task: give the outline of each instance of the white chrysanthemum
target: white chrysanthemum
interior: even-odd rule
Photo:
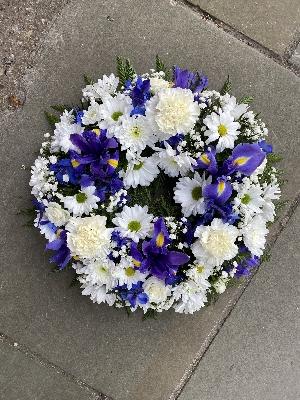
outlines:
[[[39,156],[35,161],[33,166],[31,168],[31,176],[29,184],[32,188],[31,193],[36,197],[39,199],[52,188],[48,186],[49,175],[50,177],[50,172],[48,168],[48,161],[46,158]]]
[[[106,96],[115,94],[117,87],[119,83],[119,79],[120,78],[116,77],[113,73],[108,76],[107,75],[103,75],[102,79],[98,79],[96,83],[89,85],[86,86],[82,91],[84,97],[87,98],[102,99]]]
[[[50,202],[45,210],[45,214],[46,218],[56,226],[58,227],[63,226],[67,223],[70,218],[70,214],[67,210],[63,209],[61,205],[55,202]]]
[[[84,214],[89,214],[93,210],[98,208],[98,203],[101,199],[94,194],[97,187],[93,186],[87,186],[89,187],[82,188],[80,192],[73,196],[67,196],[62,198],[65,207],[75,216],[81,216]]]
[[[150,89],[153,94],[154,94],[163,89],[165,89],[170,88],[171,84],[171,83],[160,77],[156,76],[150,78]]]
[[[115,266],[115,267],[112,272],[113,277],[117,279],[119,283],[119,285],[122,285],[126,284],[129,290],[130,288],[131,290],[132,285],[140,281],[144,281],[146,277],[147,276],[139,271],[140,270],[135,269],[133,263],[128,260],[124,258],[123,258],[119,264]]]
[[[123,180],[125,187],[128,188],[132,187],[135,188],[139,185],[144,186],[149,186],[152,181],[158,176],[159,170],[157,166],[157,162],[156,158],[152,156],[148,158],[144,157],[140,157],[137,161],[133,162],[129,162],[126,171],[120,171],[119,175]]]
[[[234,149],[234,143],[239,133],[240,124],[234,121],[234,117],[228,112],[222,112],[220,115],[214,112],[204,119],[203,122],[208,128],[204,133],[208,137],[206,140],[206,144],[208,144],[217,141],[216,150],[218,152],[222,152],[226,148]]]
[[[71,252],[71,256],[77,256],[83,259],[89,259],[105,257],[110,252],[110,241],[112,229],[106,228],[106,217],[97,215],[93,216],[80,218],[81,217],[72,217],[69,221],[65,228],[68,231],[67,236],[67,244]]]
[[[242,230],[243,237],[244,239],[244,243],[253,255],[261,256],[265,247],[266,240],[266,236],[268,232],[265,221],[261,215],[258,215],[253,218],[251,222],[246,225]]]
[[[71,110],[70,112],[64,111],[63,115],[61,117],[60,122],[56,123],[54,132],[51,143],[51,152],[57,152],[62,151],[66,153],[70,150],[75,150],[77,146],[74,146],[70,140],[70,134],[79,134],[83,132],[83,128],[80,124],[74,123],[74,117]]]
[[[121,125],[122,119],[123,116],[130,115],[132,108],[132,102],[130,97],[125,95],[121,93],[117,93],[115,97],[110,96],[106,96],[103,100],[103,104],[100,105],[100,110],[101,122],[99,122],[99,127],[102,129],[108,129],[107,136],[112,137],[114,134],[117,127]]]
[[[113,261],[107,258],[103,259],[99,259],[89,260],[84,264],[79,263],[73,264],[73,268],[75,269],[77,274],[84,275],[84,279],[92,285],[100,285],[98,286],[106,285],[106,289],[111,289],[117,284],[116,279],[112,275],[112,271],[115,265]]]
[[[249,107],[249,105],[244,103],[238,104],[236,99],[234,96],[230,96],[227,92],[221,99],[220,101],[224,112],[228,112],[232,115],[235,120],[239,119],[242,115],[246,113]]]
[[[114,305],[114,304],[116,300],[116,295],[112,293],[107,293],[107,290],[106,285],[94,285],[89,282],[86,282],[81,279],[80,281],[82,282],[81,288],[83,289],[82,294],[83,295],[89,296],[91,300],[95,303],[101,304],[102,303],[106,303],[110,306]]]
[[[194,95],[189,89],[175,88],[162,89],[151,99],[146,104],[146,115],[159,130],[158,134],[161,140],[165,140],[178,133],[187,133],[193,128],[198,118],[200,111],[198,103],[194,101]]]
[[[189,280],[181,283],[173,289],[173,294],[174,298],[177,302],[173,306],[176,312],[180,313],[191,314],[205,306],[205,302],[207,301],[206,291],[199,288],[199,287],[193,280]]]
[[[204,199],[202,195],[202,188],[208,183],[196,172],[193,178],[185,177],[179,179],[175,187],[174,194],[174,198],[175,202],[181,204],[183,213],[185,217],[189,217],[191,215],[203,214],[205,212],[205,208]]]
[[[124,206],[122,212],[116,214],[112,221],[116,225],[117,229],[116,230],[120,231],[121,236],[130,238],[137,243],[141,239],[143,239],[149,235],[153,227],[152,221],[153,215],[148,213],[148,207],[146,206],[142,207],[136,204],[132,207]]]
[[[238,247],[235,242],[239,233],[237,228],[224,222],[220,219],[215,218],[212,222],[210,226],[205,226],[201,225],[197,227],[194,236],[198,239],[192,244],[191,249],[197,260],[210,266],[221,266],[224,261],[233,259],[238,252]]]
[[[192,166],[197,164],[196,160],[193,159],[188,153],[184,152],[177,154],[176,150],[175,150],[165,141],[165,149],[159,149],[158,156],[158,164],[161,169],[168,175],[172,177],[176,177],[180,175],[184,176],[193,169]]]
[[[226,289],[226,286],[228,282],[228,278],[219,277],[218,280],[213,283],[213,286],[215,290],[218,294],[222,294]]]
[[[82,123],[85,125],[92,125],[101,120],[100,105],[93,99],[91,99],[91,103],[87,110],[84,110],[83,112]]]
[[[144,150],[146,146],[152,147],[157,140],[155,136],[152,128],[149,124],[145,116],[139,115],[129,117],[131,116],[123,116],[121,124],[115,131],[115,136],[119,141],[121,145],[122,150],[130,149],[132,151],[140,154]]]
[[[167,285],[165,285],[164,281],[153,276],[152,276],[146,280],[143,285],[144,292],[148,295],[149,301],[149,303],[162,304],[166,301],[171,294],[171,286]]]

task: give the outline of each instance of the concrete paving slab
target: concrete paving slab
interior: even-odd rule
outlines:
[[[291,61],[295,64],[299,66],[300,66],[300,43],[295,50],[295,51],[291,58]]]
[[[42,133],[48,130],[42,111],[53,103],[78,103],[83,73],[98,75],[115,69],[114,62],[116,54],[130,56],[139,72],[149,68],[156,53],[170,60],[170,65],[178,61],[181,66],[199,67],[209,74],[212,87],[220,87],[228,73],[235,78],[234,91],[238,97],[247,94],[256,96],[254,107],[259,110],[271,129],[271,138],[278,150],[286,156],[284,167],[291,178],[284,195],[292,199],[300,182],[299,146],[300,139],[295,128],[299,125],[300,85],[297,77],[269,59],[218,29],[212,24],[197,17],[190,9],[165,1],[128,1],[125,9],[122,2],[86,0],[71,2],[62,12],[44,42],[35,67],[26,78],[28,96],[24,108],[3,117],[1,141],[1,168],[5,185],[0,206],[4,216],[1,220],[1,262],[0,325],[3,331],[98,390],[110,395],[116,400],[167,400],[197,352],[205,348],[240,294],[241,288],[237,286],[227,291],[216,304],[192,316],[185,316],[163,313],[158,320],[142,321],[139,313],[128,318],[123,311],[95,305],[81,295],[78,288],[69,288],[71,277],[66,273],[52,274],[43,248],[44,244],[37,231],[21,229],[21,220],[15,213],[29,204],[28,171],[21,170],[21,164],[30,165],[42,140]]]
[[[256,1],[234,0],[186,0],[195,5],[196,5],[213,16],[226,23],[266,47],[283,56],[288,51],[300,29],[300,4],[298,0],[274,0]]]
[[[300,208],[298,208],[289,227],[288,226],[276,243],[270,263],[266,264],[255,276],[205,355],[191,379],[180,396],[178,400],[230,400],[234,399],[249,400],[294,400],[300,398],[300,384],[299,380],[300,362],[300,290],[299,286],[300,276],[299,262],[300,258],[299,238],[300,232]]]
[[[58,400],[62,399],[67,400],[97,400],[98,396],[90,393],[86,389],[82,388],[75,383],[71,381],[66,377],[57,373],[54,369],[49,369],[40,364],[37,360],[30,359],[16,347],[12,347],[0,339],[0,398],[4,400]]]

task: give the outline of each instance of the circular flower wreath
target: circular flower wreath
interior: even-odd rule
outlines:
[[[232,278],[248,275],[253,267],[259,266],[264,250],[268,224],[274,220],[275,208],[273,203],[280,195],[278,172],[272,165],[278,159],[265,139],[268,133],[264,123],[249,109],[250,97],[239,101],[228,93],[230,82],[226,82],[221,92],[207,90],[207,77],[175,66],[172,74],[166,70],[160,59],[156,59],[156,69],[142,75],[137,75],[128,61],[118,58],[118,75],[104,76],[95,83],[91,82],[83,89],[82,107],[52,107],[62,112],[60,120],[47,112],[48,119],[55,124],[54,133],[44,143],[32,169],[31,184],[37,213],[35,224],[49,241],[46,248],[55,252],[50,261],[56,263],[59,269],[74,267],[83,292],[94,302],[124,307],[134,311],[140,307],[146,314],[173,308],[180,313],[192,313],[204,306],[212,295],[223,292]]]

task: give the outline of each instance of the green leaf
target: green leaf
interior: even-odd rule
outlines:
[[[240,103],[247,104],[251,104],[254,100],[255,99],[251,96],[244,96],[240,101]]]
[[[225,95],[226,93],[230,93],[231,89],[232,89],[232,85],[230,80],[229,75],[228,75],[227,79],[224,84],[220,92],[222,94],[220,95]]]
[[[52,109],[58,112],[62,113],[66,110],[69,111],[73,108],[72,107],[62,104],[59,104],[51,106]]]
[[[92,78],[87,75],[85,75],[83,76],[85,84],[88,85],[92,85],[94,82]]]
[[[55,115],[46,111],[44,113],[47,120],[51,126],[53,126],[60,121],[59,117],[58,117]]]
[[[152,319],[157,319],[158,315],[158,312],[156,310],[149,308],[143,316],[143,320]]]
[[[129,59],[125,59],[121,57],[117,56],[117,75],[119,78],[119,86],[124,86],[124,85],[127,80],[132,80],[133,78],[136,74],[136,72],[131,64]]]
[[[169,80],[170,74],[170,72],[166,67],[164,63],[160,57],[158,56],[160,55],[156,55],[156,72],[164,71],[166,79]]]

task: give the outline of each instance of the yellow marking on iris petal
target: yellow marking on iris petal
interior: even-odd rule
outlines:
[[[210,163],[210,160],[207,155],[207,153],[206,155],[205,153],[201,155],[200,158],[203,163],[207,165],[211,164]]]
[[[95,128],[91,130],[98,136],[100,135],[100,129],[99,128]]]
[[[224,181],[220,181],[218,184],[217,190],[218,194],[219,197],[223,192],[225,188],[225,183]]]
[[[242,156],[237,158],[236,158],[233,163],[235,165],[242,166],[247,163],[247,161],[251,158],[249,157]]]
[[[59,237],[61,232],[62,232],[62,229],[58,229],[56,232],[56,236]]]
[[[106,162],[108,162],[108,164],[114,168],[116,168],[118,165],[118,160],[114,159],[110,159]]]
[[[73,256],[74,261],[75,260],[79,260],[79,257],[77,256]]]
[[[157,235],[156,240],[156,246],[158,247],[162,247],[164,244],[164,239],[165,241],[164,234],[161,232]]]
[[[73,159],[72,161],[71,159],[71,163],[74,168],[77,168],[80,164],[77,160]]]
[[[133,262],[134,266],[138,268],[139,266],[140,268],[141,262],[135,259],[133,259]]]

